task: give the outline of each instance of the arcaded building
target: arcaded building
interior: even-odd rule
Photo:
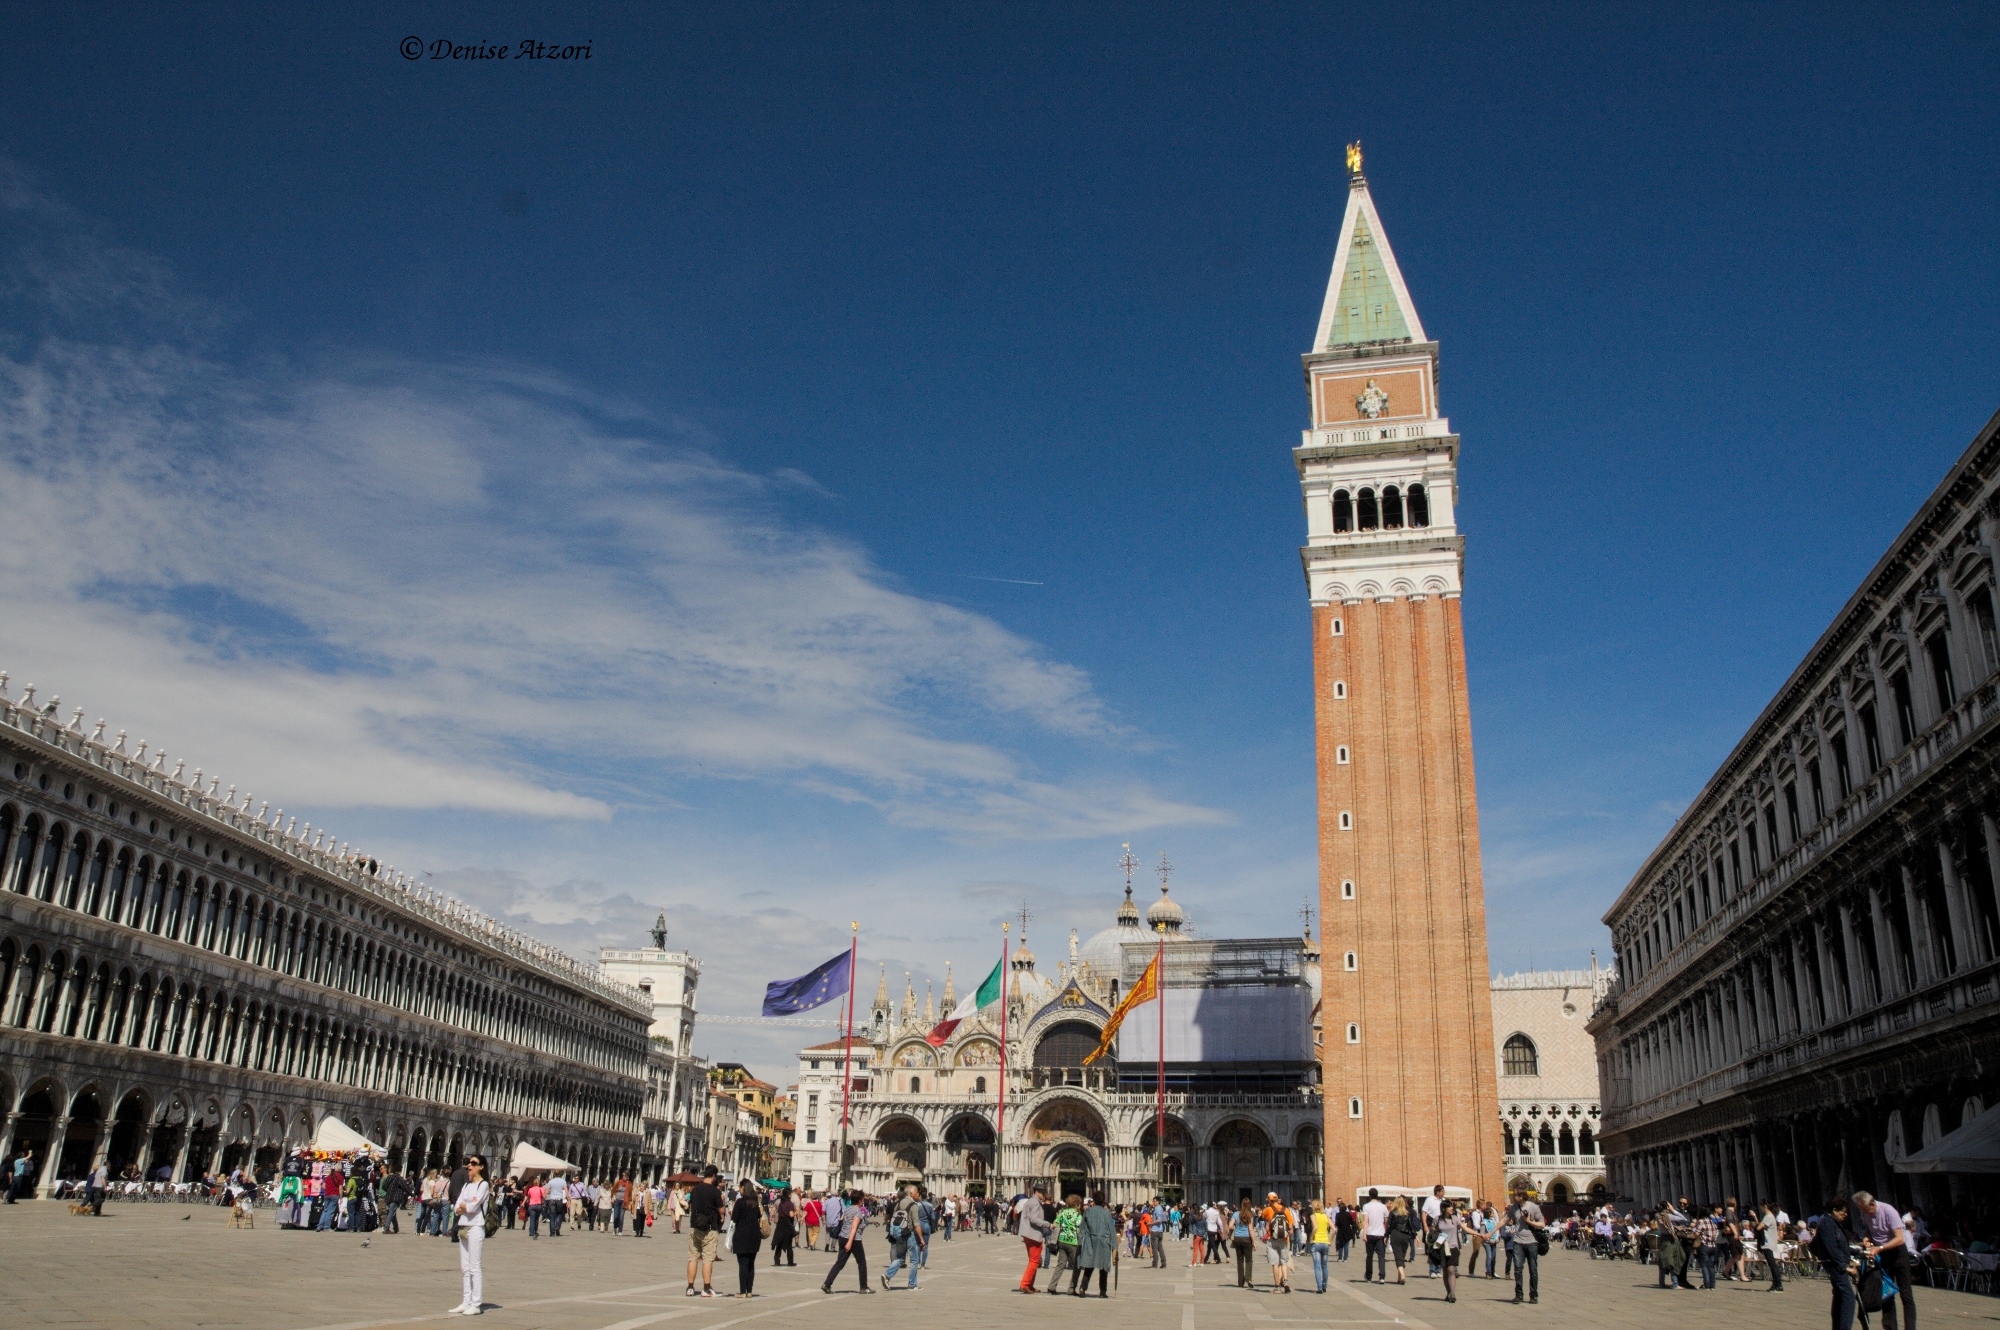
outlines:
[[[1803,1214],[1836,1190],[1864,1189],[1936,1212],[1956,1207],[1983,1179],[1902,1174],[1896,1163],[1977,1117],[2000,1096],[2000,901],[2000,642],[1995,629],[1995,554],[2000,551],[2000,416],[1981,429],[1604,916],[1615,940],[1618,980],[1591,1022],[1605,1094],[1604,1146],[1615,1191],[1645,1204],[1671,1196],[1769,1198]]]
[[[395,1164],[443,1166],[477,1150],[502,1166],[522,1139],[576,1163],[592,1175],[647,1167],[641,1126],[654,1000],[464,906],[429,893],[392,869],[174,761],[62,714],[56,699],[5,696],[0,674],[0,1107],[0,1159],[33,1149],[44,1193],[60,1177],[80,1177],[99,1161],[183,1180],[246,1161],[273,1168],[287,1145],[307,1142],[329,1114],[387,1148]]]
[[[1325,1194],[1352,1196],[1359,1186],[1450,1184],[1497,1196],[1504,1172],[1497,1116],[1484,903],[1461,614],[1464,544],[1456,523],[1458,438],[1439,408],[1437,343],[1426,335],[1360,168],[1358,145],[1349,152],[1350,186],[1314,347],[1303,357],[1312,421],[1295,452],[1307,519],[1302,561],[1312,609],[1324,991]]]

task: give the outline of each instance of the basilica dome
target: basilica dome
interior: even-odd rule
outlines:
[[[1088,966],[1090,973],[1101,981],[1108,982],[1119,977],[1123,947],[1126,943],[1145,945],[1152,943],[1154,938],[1140,922],[1139,912],[1131,897],[1129,888],[1114,925],[1098,932],[1080,945],[1077,954],[1079,962]]]
[[[1028,1012],[1034,1012],[1056,997],[1058,986],[1035,970],[1036,958],[1028,946],[1025,933],[1019,945],[1015,947],[1010,958],[1011,974],[1008,985],[1010,996],[1022,1004]]]

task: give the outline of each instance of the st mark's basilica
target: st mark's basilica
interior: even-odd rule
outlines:
[[[959,1025],[940,1048],[927,1042],[937,1011],[907,984],[900,1006],[892,1006],[886,974],[880,977],[865,1032],[857,1023],[848,1098],[851,1180],[872,1192],[916,1180],[941,1193],[1009,1193],[1036,1181],[1063,1195],[1087,1186],[1115,1204],[1152,1196],[1317,1195],[1322,1182],[1322,1100],[1317,1077],[1320,956],[1311,936],[1220,940],[1197,938],[1165,884],[1141,921],[1129,879],[1112,923],[1083,942],[1072,931],[1066,957],[1047,974],[1025,939],[1010,954],[1003,1001]],[[840,1172],[843,1040],[832,1040],[800,1051],[797,1137],[791,1181],[805,1188],[826,1187]],[[1141,976],[1163,941],[1166,961],[1165,1149],[1158,1134],[1160,1020],[1151,1006],[1120,1029],[1112,1053],[1085,1066],[1123,992]],[[955,980],[947,978],[943,1010],[956,1002]]]

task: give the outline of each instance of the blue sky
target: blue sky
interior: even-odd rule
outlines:
[[[1345,197],[1342,145],[1359,137],[1384,225],[1442,359],[1442,403],[1463,437],[1466,619],[1494,968],[1580,964],[1605,941],[1598,915],[2000,398],[2000,115],[1989,93],[2000,37],[1991,9],[1299,7],[345,7],[314,17],[215,6],[156,14],[72,5],[15,8],[1,99],[0,668],[582,954],[636,938],[658,908],[706,963],[705,1009],[748,1013],[762,982],[823,960],[862,919],[865,957],[924,980],[985,971],[999,920],[1026,899],[1042,957],[1109,918],[1120,843],[1176,863],[1176,893],[1205,932],[1289,931],[1316,888],[1302,522],[1290,452],[1306,414],[1301,373]],[[588,63],[404,61],[404,39],[590,41]],[[797,1037],[711,1025],[696,1047],[780,1073]]]

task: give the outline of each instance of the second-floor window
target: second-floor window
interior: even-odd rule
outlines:
[[[1932,668],[1934,686],[1941,711],[1947,711],[1956,704],[1956,692],[1950,660],[1949,639],[1944,630],[1938,630],[1926,642],[1926,652]]]
[[[1917,735],[1917,726],[1913,710],[1910,683],[1907,670],[1900,670],[1891,677],[1891,688],[1894,699],[1900,732],[1899,748],[1909,745]]]

